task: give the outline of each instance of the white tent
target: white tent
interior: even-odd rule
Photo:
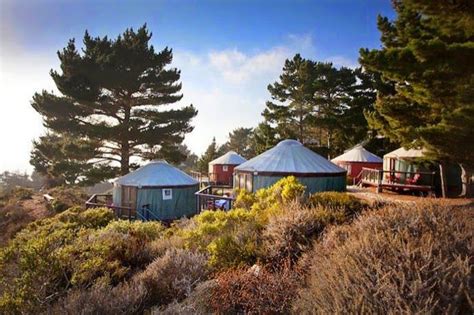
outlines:
[[[229,165],[239,165],[247,161],[247,160],[237,153],[233,151],[230,151],[225,154],[213,160],[208,164],[212,165],[216,164]]]
[[[409,158],[419,158],[424,156],[424,150],[422,149],[408,149],[408,150],[402,147],[400,148],[395,150],[391,152],[384,155],[384,159],[387,158],[402,158],[400,159]]]
[[[209,173],[213,173],[212,166],[215,165],[239,165],[247,161],[246,159],[234,151],[230,151],[225,154],[209,162]]]
[[[359,145],[347,151],[343,154],[331,160],[333,162],[356,162],[377,163],[382,163],[383,159],[376,155],[366,150],[363,146]]]

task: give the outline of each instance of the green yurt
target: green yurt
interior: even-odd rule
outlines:
[[[326,191],[345,191],[346,187],[346,175],[347,171],[305,147],[299,142],[295,140],[283,140],[274,147],[236,167],[234,173],[234,188],[244,189],[250,192],[254,192],[261,188],[266,188],[272,185],[282,178],[288,176],[295,176],[302,184],[306,186],[306,193],[312,193]]]
[[[171,220],[187,216],[191,216],[197,213],[196,199],[195,194],[199,188],[199,183],[187,174],[164,161],[153,161],[126,175],[121,177],[114,183],[113,196],[113,205],[121,207],[130,207],[136,211],[137,218],[144,220]]]

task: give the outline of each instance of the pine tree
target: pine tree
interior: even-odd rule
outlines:
[[[41,115],[48,130],[58,134],[68,134],[79,139],[100,143],[99,149],[95,151],[94,159],[120,164],[120,174],[127,174],[131,166],[131,158],[149,159],[159,157],[172,160],[176,152],[176,145],[182,142],[184,135],[192,130],[190,121],[198,113],[192,105],[179,108],[170,106],[182,99],[179,69],[168,67],[172,60],[172,50],[168,48],[156,53],[154,47],[149,44],[152,34],[148,32],[146,25],[136,31],[128,29],[114,40],[104,37],[93,38],[86,32],[83,40],[84,46],[80,54],[73,39],[58,55],[61,62],[61,73],[51,70],[51,75],[61,95],[57,95],[44,91],[33,96],[32,106]]]
[[[469,0],[446,1],[438,0],[398,0],[393,3],[398,16],[393,22],[384,17],[378,17],[378,27],[382,34],[382,48],[372,50],[362,49],[360,63],[370,71],[378,72],[386,82],[393,82],[395,89],[391,92],[379,92],[374,112],[370,117],[370,123],[385,135],[407,146],[423,146],[427,151],[429,156],[442,162],[453,161],[459,163],[463,170],[463,190],[466,194],[474,165],[474,85],[474,2]]]
[[[276,134],[275,129],[271,127],[268,123],[264,121],[257,126],[253,131],[252,140],[252,144],[253,150],[256,155],[260,154],[276,145],[280,140]]]
[[[279,82],[268,85],[268,89],[271,95],[273,100],[266,103],[266,108],[262,114],[267,122],[271,124],[275,124],[278,132],[282,138],[289,138],[298,139],[304,143],[307,137],[308,121],[313,112],[314,105],[313,100],[314,91],[313,86],[313,63],[309,60],[302,58],[300,54],[296,54],[291,60],[286,60]]]
[[[201,173],[208,173],[209,167],[209,162],[210,162],[218,157],[218,148],[215,137],[214,136],[211,143],[203,154],[198,161],[198,168]]]
[[[331,155],[341,152],[366,138],[368,129],[364,111],[372,108],[375,97],[373,77],[359,69],[353,70],[345,67],[337,68],[331,63],[306,60],[298,54],[291,60],[286,60],[280,80],[267,87],[272,96],[273,102],[267,102],[267,106],[263,113],[266,124],[274,129],[279,138],[294,138]]]
[[[227,152],[228,151],[234,151],[247,159],[252,158],[255,154],[252,138],[253,132],[253,128],[247,128],[241,127],[235,129],[229,133],[229,138],[228,142],[224,145]]]
[[[100,144],[96,142],[64,135],[60,136],[55,134],[48,134],[41,137],[37,140],[33,141],[33,149],[31,153],[30,162],[38,173],[46,176],[47,180],[48,186],[53,186],[63,184],[68,184],[91,185],[111,177],[115,174],[115,169],[94,158],[97,154]]]

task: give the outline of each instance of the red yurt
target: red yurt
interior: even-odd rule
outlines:
[[[209,175],[210,181],[216,184],[223,185],[232,185],[234,168],[247,160],[241,156],[234,151],[230,151],[225,154],[217,158],[209,163]]]
[[[363,168],[382,169],[383,165],[383,159],[376,155],[368,151],[360,145],[359,145],[347,151],[343,154],[331,160],[334,163],[347,170],[347,174],[349,178],[353,178],[357,177]]]

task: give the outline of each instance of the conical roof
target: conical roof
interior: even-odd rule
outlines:
[[[333,162],[356,162],[377,163],[382,163],[383,159],[376,155],[366,150],[363,146],[359,145],[347,151],[343,154],[331,160]]]
[[[153,161],[119,178],[115,183],[121,185],[143,187],[159,187],[182,186],[198,185],[198,181],[197,181],[187,174],[164,161]]]
[[[419,158],[424,156],[424,150],[422,149],[415,149],[413,148],[408,150],[402,147],[400,148],[395,150],[391,152],[384,155],[384,158]]]
[[[226,165],[239,165],[247,161],[247,160],[237,153],[233,151],[230,151],[225,154],[217,158],[210,162],[209,161],[209,165],[219,164]]]
[[[347,171],[305,147],[299,142],[295,140],[283,140],[274,147],[255,157],[235,168],[238,171],[260,172],[267,173],[298,174],[341,174]]]

